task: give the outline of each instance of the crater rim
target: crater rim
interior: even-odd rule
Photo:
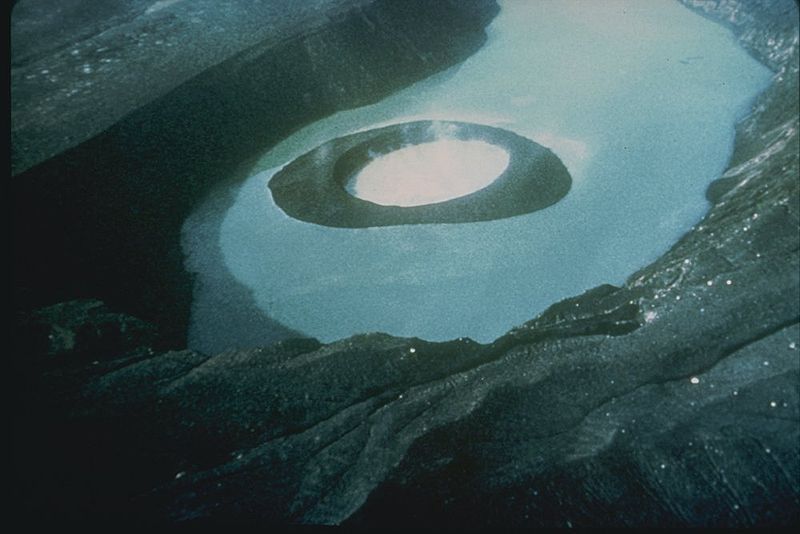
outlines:
[[[553,205],[564,197],[571,188],[572,179],[564,164],[551,150],[529,139],[502,128],[466,122],[422,120],[391,125],[338,137],[322,144],[291,161],[273,176],[268,185],[276,205],[291,217],[301,221],[330,227],[357,228],[411,224],[456,223],[487,221],[531,213]],[[506,151],[509,159],[505,170],[488,185],[473,192],[444,201],[412,206],[382,205],[359,198],[346,191],[350,179],[377,158],[405,147],[442,140],[483,141]]]

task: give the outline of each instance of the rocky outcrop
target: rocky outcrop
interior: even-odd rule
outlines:
[[[464,339],[439,344],[380,335],[358,336],[323,346],[312,340],[285,341],[269,347],[208,356],[189,351],[144,353],[115,347],[89,364],[64,357],[21,370],[26,411],[17,424],[17,479],[28,497],[22,509],[59,518],[162,521],[350,524],[354,525],[539,526],[625,525],[650,526],[745,526],[790,525],[800,523],[800,197],[798,143],[798,16],[793,2],[770,2],[764,11],[746,3],[687,1],[713,18],[731,21],[742,44],[777,73],[773,84],[738,128],[735,152],[708,215],[661,258],[630,277],[623,287],[604,286],[560,303],[487,346]],[[58,324],[58,314],[44,313],[37,320]]]
[[[94,300],[78,300],[58,304],[40,309],[19,318],[19,338],[25,340],[25,347],[20,347],[29,357],[48,358],[85,356],[115,357],[133,350],[151,347],[157,343],[158,335],[156,327],[128,315],[111,311],[102,302]]]

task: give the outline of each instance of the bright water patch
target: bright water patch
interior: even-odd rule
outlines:
[[[268,315],[293,328],[326,341],[373,330],[438,340],[467,336],[486,342],[529,319],[554,302],[603,283],[622,283],[629,274],[660,256],[703,215],[707,208],[704,193],[708,184],[721,175],[731,154],[735,121],[745,113],[751,100],[769,84],[771,73],[740,49],[729,31],[670,1],[541,2],[507,1],[489,28],[487,44],[463,64],[368,107],[339,113],[302,129],[265,154],[227,212],[208,215],[219,230],[218,241],[197,246],[199,239],[187,239],[189,263],[207,293],[215,291],[214,279],[223,271],[251,290],[257,305]],[[420,119],[438,119],[481,123],[508,129],[554,150],[574,178],[570,193],[554,206],[527,215],[490,222],[349,229],[323,227],[289,218],[273,202],[266,183],[281,166],[328,140],[357,131]],[[208,297],[197,293],[189,341],[227,315]],[[236,345],[241,332],[233,325],[226,329],[230,345]],[[208,249],[221,252],[221,264],[207,254]]]
[[[460,197],[484,188],[496,180],[508,166],[509,154],[501,148],[482,141],[466,141],[446,139],[408,146],[378,157],[362,169],[346,186],[346,190],[354,196],[380,205],[415,206],[441,202]]]

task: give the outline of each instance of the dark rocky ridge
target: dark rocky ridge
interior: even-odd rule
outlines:
[[[416,524],[461,526],[518,525],[762,526],[800,524],[800,195],[798,151],[798,30],[796,6],[788,0],[750,4],[722,0],[686,2],[710,17],[730,23],[744,47],[777,72],[774,83],[738,128],[735,154],[707,216],[658,261],[631,276],[623,287],[604,286],[559,304],[487,346],[464,339],[441,344],[379,335],[359,336],[322,346],[312,340],[286,341],[267,348],[207,356],[188,351],[157,353],[115,341],[88,365],[62,352],[58,363],[44,352],[32,363],[33,350],[20,349],[18,375],[25,385],[26,426],[16,428],[18,479],[28,495],[26,510],[72,519],[341,523],[364,526]],[[80,323],[49,309],[31,319],[33,336],[49,324],[68,330]],[[75,304],[76,311],[97,309]]]

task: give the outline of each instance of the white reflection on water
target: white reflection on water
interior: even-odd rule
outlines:
[[[491,184],[508,166],[509,154],[501,148],[486,142],[444,139],[405,147],[378,157],[362,169],[346,186],[346,190],[356,197],[381,205],[415,206],[440,202],[460,197],[479,190]]]

